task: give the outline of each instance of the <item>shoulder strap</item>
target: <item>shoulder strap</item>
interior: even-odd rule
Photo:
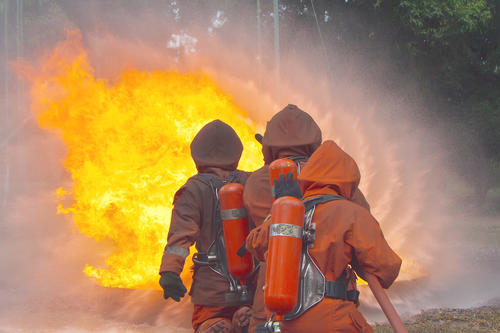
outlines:
[[[235,170],[230,173],[225,181],[220,180],[217,176],[207,173],[199,173],[192,177],[192,178],[202,182],[203,183],[218,190],[224,185],[228,183],[238,183],[242,184],[242,172],[239,170]]]
[[[304,156],[294,156],[292,157],[287,157],[290,159],[294,161],[297,167],[297,173],[300,174],[301,170],[301,162],[307,162],[309,158],[310,157]]]
[[[294,162],[298,164],[298,163],[303,162],[307,162],[309,158],[306,156],[294,156],[292,157],[286,157],[289,159],[293,160]]]
[[[308,211],[317,205],[320,204],[335,200],[346,200],[345,198],[339,195],[320,195],[322,196],[315,197],[311,199],[304,201],[305,209],[307,211]]]
[[[242,181],[242,171],[239,170],[235,170],[231,172],[228,177],[224,183],[226,184],[229,183],[238,183],[244,185]]]
[[[212,187],[218,189],[224,185],[222,181],[217,177],[214,175],[206,173],[199,173],[192,177],[192,178],[197,180],[203,183],[212,188]]]

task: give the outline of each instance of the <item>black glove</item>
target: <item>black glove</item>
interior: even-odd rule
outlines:
[[[302,200],[302,194],[297,180],[294,181],[293,177],[293,173],[290,172],[286,174],[286,179],[284,174],[280,174],[278,180],[274,179],[274,183],[275,197],[277,199],[284,196],[289,196],[297,198]]]
[[[170,297],[177,302],[179,302],[180,298],[184,297],[187,290],[178,274],[171,272],[163,272],[159,281],[160,286],[164,289],[164,298],[167,299]]]

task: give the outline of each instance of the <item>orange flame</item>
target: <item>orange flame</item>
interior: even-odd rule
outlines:
[[[43,59],[37,68],[31,68],[27,75],[32,83],[32,109],[37,114],[40,127],[59,131],[68,149],[64,166],[71,174],[74,183],[71,189],[60,189],[56,192],[62,197],[70,192],[75,202],[69,207],[58,206],[58,212],[72,215],[76,224],[81,232],[97,240],[110,239],[114,246],[114,252],[106,259],[106,268],[87,265],[83,271],[104,286],[127,288],[158,288],[158,271],[169,228],[173,194],[196,170],[190,155],[189,144],[201,127],[213,119],[220,119],[233,127],[240,137],[245,148],[239,168],[253,171],[262,163],[260,148],[254,139],[254,125],[245,112],[234,103],[229,95],[221,91],[213,80],[202,74],[181,74],[171,71],[142,72],[128,69],[114,82],[95,78],[78,32],[69,32],[66,41],[59,43],[52,53]]]

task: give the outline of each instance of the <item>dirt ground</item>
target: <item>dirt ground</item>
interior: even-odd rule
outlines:
[[[467,332],[480,332],[489,333],[500,332],[500,306],[485,306],[480,308],[470,309],[435,309],[425,311],[411,318],[405,322],[409,332],[414,333],[444,333]],[[388,333],[393,331],[387,323],[383,325],[374,325],[374,331],[377,333]]]

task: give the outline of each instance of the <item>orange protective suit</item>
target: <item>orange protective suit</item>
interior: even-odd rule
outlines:
[[[309,250],[310,255],[327,280],[335,281],[350,264],[361,278],[365,272],[375,275],[385,289],[393,283],[399,272],[401,260],[386,242],[378,223],[366,209],[348,200],[336,200],[317,205],[312,219],[316,224],[316,237],[313,248]],[[326,141],[313,154],[298,177],[305,200],[321,195],[328,194],[340,195],[347,199],[352,199],[360,180],[360,173],[355,161],[332,141]],[[304,332],[373,332],[352,301],[325,298],[296,319],[282,322],[282,331],[287,333]],[[267,247],[267,237],[259,236],[258,233],[266,234],[270,221],[269,220],[254,231],[255,236],[249,235],[250,241],[246,244],[258,256],[262,257]]]
[[[216,236],[216,226],[213,220],[214,214],[215,200],[213,189],[194,175],[175,193],[170,227],[167,242],[160,269],[160,273],[169,271],[180,275],[191,245],[195,243],[197,251],[205,253],[213,242]],[[203,127],[194,139],[191,145],[191,154],[199,172],[217,177],[221,181],[226,181],[230,175],[236,175],[238,181],[244,184],[248,176],[246,172],[235,170],[241,155],[243,147],[239,138],[232,128],[223,122],[216,120]],[[217,318],[222,320],[231,318],[240,305],[226,301],[225,294],[229,287],[228,280],[213,271],[207,266],[195,266],[193,268],[193,283],[190,291],[191,299],[195,306],[192,321],[195,331],[207,320]]]
[[[195,333],[197,333],[204,330],[209,328],[213,324],[222,319],[225,319],[225,325],[230,327],[233,315],[238,309],[237,305],[236,307],[227,306],[203,306],[195,304],[193,313],[192,318],[192,325]]]
[[[262,141],[262,150],[264,157],[265,165],[251,174],[247,180],[244,191],[244,203],[250,222],[257,227],[261,225],[270,212],[272,201],[269,179],[269,164],[278,158],[303,156],[308,158],[320,146],[322,139],[322,132],[311,116],[294,105],[288,105],[274,116],[268,123]],[[251,232],[247,241],[252,252],[261,263],[252,309],[252,315],[248,332],[253,332],[257,325],[266,321],[266,316],[263,287],[265,282],[266,268],[263,256],[264,251],[254,250],[258,246],[263,245],[267,246],[267,229],[257,228]],[[351,200],[361,205],[369,210],[369,205],[359,188],[354,194]],[[301,162],[301,168],[306,164]]]

